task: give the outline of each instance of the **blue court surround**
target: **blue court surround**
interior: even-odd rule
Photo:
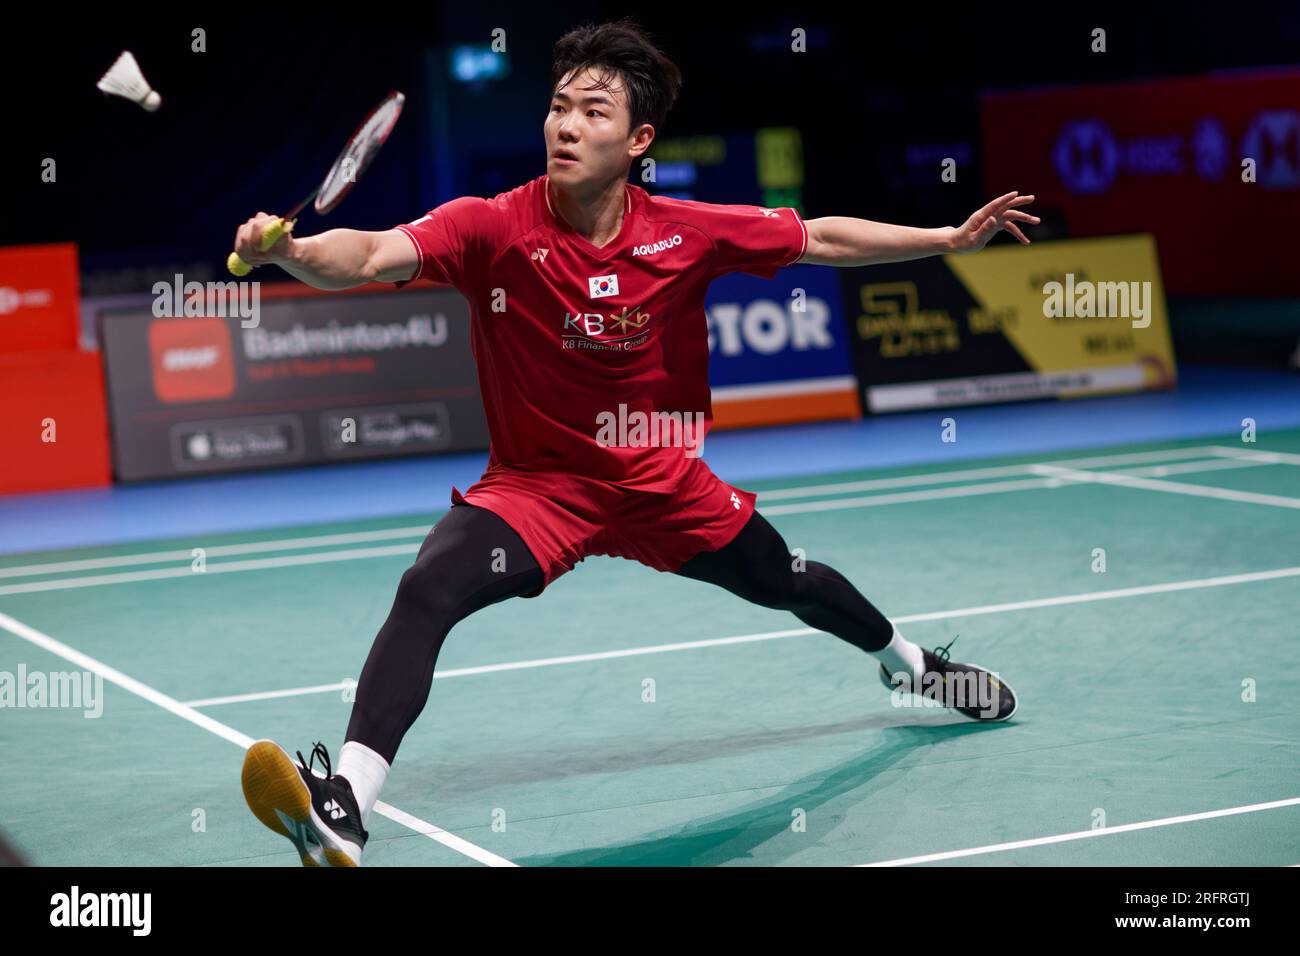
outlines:
[[[898,414],[856,421],[719,432],[707,437],[705,458],[716,473],[731,483],[860,469],[946,463],[997,456],[1077,450],[1127,443],[1156,442],[1224,435],[1240,431],[1243,418],[1254,418],[1261,436],[1272,430],[1300,427],[1300,373],[1290,371],[1196,366],[1181,369],[1178,391],[1066,401],[1045,401]],[[435,512],[448,508],[451,485],[465,489],[481,475],[487,453],[348,464],[0,498],[0,554]],[[947,416],[957,421],[957,443],[940,441],[940,421]]]

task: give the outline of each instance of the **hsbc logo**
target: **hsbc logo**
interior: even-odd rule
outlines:
[[[17,290],[10,287],[0,287],[0,315],[9,314],[15,312],[20,308],[45,307],[50,305],[53,300],[53,294],[51,289]]]
[[[1142,176],[1176,175],[1186,171],[1187,161],[1184,155],[1185,139],[1181,134],[1142,136],[1121,141],[1115,137],[1106,123],[1100,120],[1091,119],[1067,123],[1060,132],[1053,150],[1053,163],[1060,178],[1073,193],[1080,195],[1097,195],[1105,193],[1112,185],[1120,172]]]
[[[1143,176],[1176,176],[1193,172],[1208,183],[1222,181],[1234,156],[1231,140],[1222,123],[1212,116],[1199,118],[1189,136],[1177,132],[1119,139],[1102,119],[1072,120],[1061,127],[1052,149],[1052,163],[1063,184],[1075,195],[1102,195],[1112,187],[1120,174]],[[1268,189],[1300,190],[1300,112],[1293,110],[1267,110],[1254,114],[1241,140],[1239,155],[1257,160],[1257,182]]]
[[[1086,195],[1104,193],[1112,184],[1119,166],[1119,150],[1114,137],[1106,123],[1100,120],[1084,120],[1067,123],[1060,132],[1053,150],[1053,163],[1060,178],[1073,193]]]
[[[1243,138],[1242,153],[1257,160],[1257,183],[1269,189],[1300,189],[1300,114],[1292,110],[1272,110],[1260,112],[1254,116]]]

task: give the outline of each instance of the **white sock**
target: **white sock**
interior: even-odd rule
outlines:
[[[337,775],[344,777],[350,785],[358,803],[364,827],[390,770],[388,762],[375,751],[356,741],[347,741],[340,750],[340,762]]]
[[[891,677],[898,672],[905,672],[915,680],[921,675],[924,665],[921,647],[904,638],[895,625],[890,642],[883,648],[872,653],[882,662]]]

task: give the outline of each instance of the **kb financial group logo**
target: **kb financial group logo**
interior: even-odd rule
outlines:
[[[1257,182],[1266,189],[1300,189],[1300,110],[1269,110],[1254,114],[1234,155],[1231,139],[1223,124],[1213,116],[1199,119],[1189,137],[1177,133],[1119,139],[1104,120],[1092,118],[1069,121],[1061,129],[1052,150],[1053,166],[1064,184],[1076,195],[1101,195],[1108,191],[1121,174],[1143,176],[1182,175],[1191,168],[1202,181],[1220,182],[1247,157],[1257,160]]]

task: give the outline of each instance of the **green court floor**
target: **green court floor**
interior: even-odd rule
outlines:
[[[1300,430],[1241,444],[1239,437],[750,484],[791,548],[841,569],[912,639],[930,648],[959,636],[950,654],[1000,671],[1021,696],[1018,714],[1006,724],[977,724],[946,710],[896,705],[877,679],[873,658],[782,613],[748,605],[719,590],[618,559],[590,558],[536,600],[500,603],[459,625],[444,647],[429,704],[405,741],[371,824],[366,865],[1205,865],[1300,865]],[[246,811],[238,783],[243,745],[265,736],[305,753],[320,739],[337,755],[349,715],[351,688],[404,570],[435,513],[395,519],[0,558],[0,675],[82,672],[104,675],[101,716],[86,717],[86,707],[0,707],[0,829],[34,864],[297,865],[297,855]]]

